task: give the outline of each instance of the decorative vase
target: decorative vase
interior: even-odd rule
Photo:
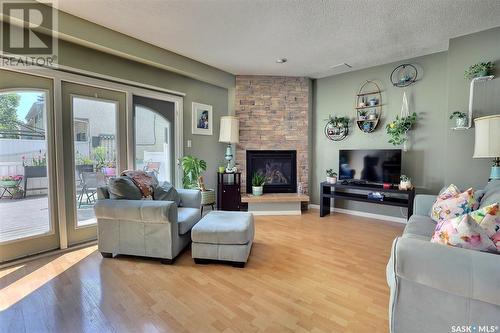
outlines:
[[[224,173],[226,168],[225,166],[219,166],[218,169],[219,174],[220,173]]]
[[[402,190],[408,190],[412,188],[412,185],[411,180],[406,180],[408,181],[400,181],[399,189]]]
[[[460,118],[461,117],[457,117],[456,120],[456,127],[459,128],[463,128],[467,127],[468,123],[468,118],[464,117]]]
[[[375,120],[376,118],[376,114],[369,114],[368,119],[371,120]]]
[[[263,186],[252,186],[252,194],[255,196],[259,196],[263,194]]]
[[[369,100],[369,105],[372,106],[376,106],[378,102],[379,101],[375,98],[373,98]]]
[[[326,180],[326,182],[332,184],[336,184],[337,182],[337,177],[328,177],[327,175]]]

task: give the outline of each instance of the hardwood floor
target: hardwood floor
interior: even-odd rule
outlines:
[[[113,259],[103,259],[94,246],[0,270],[0,332],[264,332],[388,332],[388,289],[385,279],[385,268],[390,252],[392,240],[401,233],[405,225],[340,214],[319,218],[318,210],[312,210],[301,216],[256,216],[256,238],[249,261],[244,269],[223,265],[194,265],[189,249],[182,254],[173,265],[163,265],[157,260],[120,256]]]

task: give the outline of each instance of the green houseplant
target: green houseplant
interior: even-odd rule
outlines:
[[[494,64],[491,62],[480,62],[482,63],[478,63],[471,66],[465,71],[464,75],[466,79],[473,79],[477,77],[479,77],[491,75],[494,69]]]
[[[263,193],[263,187],[266,181],[265,176],[259,173],[254,173],[252,177],[252,194],[256,196],[262,195]]]
[[[450,116],[449,119],[456,119],[456,127],[459,128],[463,128],[467,127],[468,123],[468,118],[466,113],[458,111],[454,111]]]
[[[205,161],[189,155],[180,158],[180,163],[183,170],[183,176],[182,180],[184,188],[189,189],[197,189],[199,188],[198,184],[198,180],[205,170],[206,172],[207,165]]]
[[[395,120],[386,126],[387,132],[390,138],[388,142],[396,146],[404,144],[408,140],[407,133],[417,122],[417,115],[415,112],[410,115],[405,117],[401,117],[397,116]]]
[[[326,178],[327,183],[335,184],[337,181],[337,173],[332,170],[334,169],[327,169],[326,172],[327,177]]]
[[[411,179],[407,176],[403,174],[400,177],[400,182],[399,189],[402,190],[410,190],[412,187]]]

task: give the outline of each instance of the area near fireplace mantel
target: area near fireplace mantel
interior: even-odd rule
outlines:
[[[308,142],[310,103],[310,79],[302,77],[252,76],[236,76],[236,98],[235,112],[240,120],[240,132],[239,143],[236,148],[236,161],[242,173],[242,193],[247,193],[247,150],[254,151],[277,151],[292,150],[296,151],[296,178],[295,193],[300,186],[305,194],[309,191],[309,167]]]

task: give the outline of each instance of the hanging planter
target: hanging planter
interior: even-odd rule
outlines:
[[[339,117],[330,115],[324,130],[325,135],[329,140],[336,141],[341,141],[346,138],[349,133],[349,121],[350,121],[348,117]]]
[[[396,119],[390,123],[386,127],[387,133],[390,137],[389,142],[390,143],[396,146],[403,145],[403,151],[407,151],[408,131],[416,124],[417,120],[417,115],[414,111],[411,115],[409,112],[408,101],[406,96],[406,92],[403,92],[403,98],[401,112],[400,116],[396,116]]]

